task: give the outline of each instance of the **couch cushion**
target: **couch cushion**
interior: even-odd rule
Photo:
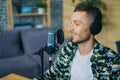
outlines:
[[[0,69],[0,78],[11,73],[15,73],[18,74],[31,78],[38,76],[39,76],[40,72],[40,62],[39,63],[37,62],[33,59],[30,59],[32,58],[27,55],[23,55],[21,56],[14,57],[10,58],[2,59],[0,61],[0,66],[1,64]],[[34,55],[35,56],[31,56],[35,58],[36,58],[40,61],[40,58],[39,57]]]
[[[22,55],[23,50],[22,47],[21,43],[20,32],[16,30],[6,30],[8,31],[4,31],[0,37],[0,59],[3,58],[12,57]]]
[[[32,54],[40,50],[42,48],[40,47],[45,47],[47,42],[47,40],[48,28],[43,28],[41,29],[33,29],[21,31],[21,35],[22,39],[23,47],[26,54]]]

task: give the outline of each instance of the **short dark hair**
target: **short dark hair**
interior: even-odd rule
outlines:
[[[86,11],[87,14],[92,16],[94,18],[95,13],[95,9],[98,7],[91,6],[86,4],[80,3],[76,5],[74,11],[74,12],[79,11]],[[102,16],[101,15],[101,17],[102,17]]]

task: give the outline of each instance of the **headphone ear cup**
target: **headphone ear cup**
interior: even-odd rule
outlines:
[[[94,6],[95,12],[94,19],[92,23],[91,22],[89,29],[90,27],[90,32],[92,35],[96,35],[96,34],[100,33],[100,32],[102,29],[102,15],[99,9],[100,8],[95,8]]]
[[[97,22],[95,21],[91,23],[90,26],[90,33],[93,35],[95,35],[99,33],[102,29],[102,23],[101,22]]]

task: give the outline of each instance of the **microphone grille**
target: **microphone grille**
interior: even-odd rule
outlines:
[[[60,28],[57,32],[57,40],[58,44],[62,44],[64,41],[64,33]]]

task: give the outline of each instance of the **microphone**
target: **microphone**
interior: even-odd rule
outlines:
[[[47,47],[51,47],[49,46],[54,47],[55,47],[56,42],[55,44],[56,35],[55,31],[51,30],[48,31],[48,36]]]
[[[44,58],[44,51],[46,51],[48,54],[49,55],[49,62],[51,67],[51,63],[52,63],[52,54],[55,54],[57,50],[58,51],[59,50],[59,47],[58,44],[62,44],[64,42],[64,34],[63,31],[59,29],[56,33],[55,31],[51,30],[48,31],[48,40],[47,40],[47,43],[46,46],[44,48],[43,47],[38,52],[34,53],[35,56],[37,54],[40,55],[40,58],[41,58],[41,65],[42,65],[41,71],[42,71],[42,74],[43,74],[43,70],[44,70],[44,64],[43,64],[44,59],[43,59]],[[57,37],[56,36],[57,36]],[[57,39],[56,39],[57,38]]]
[[[55,51],[56,45],[56,32],[52,30],[49,30],[48,33],[48,37],[47,44],[45,48],[45,49],[48,54],[49,55],[50,55],[54,54],[56,50]]]
[[[56,41],[56,35],[55,31],[51,30],[48,31],[48,36],[47,45],[45,49],[49,56],[49,62],[51,67],[52,58],[52,54],[56,53],[55,52],[55,48],[56,44],[55,39]]]
[[[58,44],[62,44],[64,41],[64,35],[63,31],[59,29],[57,32],[53,31],[54,30],[49,30],[48,32],[48,36],[47,47],[45,49],[49,56],[49,61],[51,67],[52,59],[52,54],[56,54],[56,51],[60,50],[59,49],[59,48]],[[57,37],[57,41],[56,43],[56,39]]]
[[[48,39],[47,43],[46,50],[49,55],[55,54],[57,50],[58,52],[59,49],[58,44],[62,44],[64,41],[64,34],[62,30],[60,28],[59,31],[58,29],[56,33],[54,30],[49,30],[48,33]],[[56,38],[57,38],[57,39],[56,40]]]
[[[35,55],[37,54],[42,55],[39,53],[45,51],[50,55],[55,53],[56,39],[56,32],[52,30],[49,30],[48,33],[47,40],[48,38],[47,43],[47,45],[43,48],[42,48],[37,52],[33,54]]]

